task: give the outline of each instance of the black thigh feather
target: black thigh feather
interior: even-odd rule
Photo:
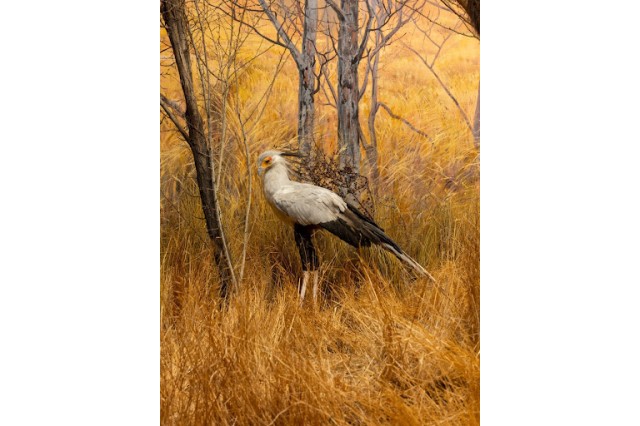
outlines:
[[[294,237],[300,254],[303,271],[314,270],[318,269],[319,263],[313,243],[312,236],[314,226],[305,226],[298,224],[294,224]]]

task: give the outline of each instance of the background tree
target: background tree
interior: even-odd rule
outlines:
[[[335,89],[326,67],[321,70],[325,81],[323,90],[328,103],[336,107],[338,118],[338,146],[340,167],[344,176],[352,178],[361,174],[360,143],[365,150],[369,172],[369,187],[376,198],[380,175],[378,163],[378,142],[375,127],[376,116],[380,108],[384,109],[391,118],[401,121],[411,129],[426,138],[426,133],[418,129],[405,118],[393,112],[389,106],[379,100],[379,74],[380,53],[396,39],[402,37],[401,29],[410,22],[415,12],[420,10],[426,5],[424,1],[393,1],[370,0],[358,2],[343,1],[340,7],[332,0],[326,2],[335,13],[336,21],[332,22],[325,14],[324,31],[338,58],[338,69]],[[369,141],[365,135],[360,118],[360,102],[363,98],[370,84],[370,105],[367,122]],[[350,201],[357,203],[356,198],[361,196],[358,190],[348,183],[341,192],[354,194]],[[359,9],[366,11],[365,18],[356,19]],[[333,24],[338,26],[337,37],[332,30]],[[343,8],[350,10],[351,14],[345,14]]]
[[[446,9],[457,16],[475,38],[480,39],[480,0],[440,0]],[[478,91],[472,131],[476,148],[479,148],[480,140],[480,84],[478,84]]]
[[[283,53],[276,62],[274,73],[261,96],[256,101],[242,100],[239,93],[240,79],[252,62],[270,48],[253,50],[251,55],[241,55],[250,32],[236,22],[247,20],[245,9],[198,1],[187,4],[183,1],[168,1],[161,4],[163,22],[169,41],[163,52],[173,52],[162,63],[163,73],[168,76],[175,68],[180,81],[180,92],[172,99],[161,92],[161,106],[164,118],[168,118],[189,146],[194,161],[195,177],[208,234],[213,243],[213,254],[220,276],[220,293],[226,299],[231,285],[236,289],[244,277],[247,248],[249,244],[253,164],[249,148],[250,136],[255,130],[273,91],[273,84],[283,65]],[[188,164],[185,171],[163,175],[163,179],[175,180],[182,191],[174,191],[169,204],[174,207],[185,187],[184,180],[191,179]],[[242,236],[241,246],[234,248],[230,241],[238,241],[225,235],[225,222],[227,227]],[[244,166],[246,174],[239,180],[237,171]],[[233,251],[238,254],[238,262],[233,262]]]
[[[383,49],[391,43],[393,39],[402,27],[411,21],[414,11],[425,5],[408,7],[406,2],[391,2],[385,3],[380,0],[370,0],[370,8],[375,18],[375,27],[370,33],[373,40],[373,46],[367,53],[367,61],[365,71],[365,77],[360,92],[360,98],[364,95],[368,80],[370,80],[370,106],[367,123],[369,142],[360,128],[359,136],[365,151],[367,161],[370,171],[371,186],[375,197],[377,198],[379,185],[380,174],[378,162],[378,146],[375,125],[377,114],[381,107],[387,111],[393,118],[401,120],[413,130],[424,136],[428,136],[416,128],[405,119],[393,113],[389,107],[379,100],[379,72],[380,54]],[[395,21],[392,25],[388,25],[395,16]]]
[[[359,0],[341,0],[340,7],[332,0],[326,1],[335,12],[339,22],[337,54],[338,64],[337,103],[339,165],[342,170],[346,169],[359,174],[361,157],[359,143],[359,91],[358,68],[366,46],[373,18],[368,0],[364,1],[368,14],[362,35],[359,37]],[[344,188],[348,192],[353,192],[353,188]]]
[[[218,268],[220,279],[220,293],[223,298],[227,298],[231,284],[237,285],[231,263],[230,257],[223,234],[219,212],[220,210],[215,190],[214,160],[211,148],[206,138],[204,123],[198,108],[196,92],[192,74],[191,58],[188,40],[190,36],[186,16],[184,0],[161,0],[161,12],[165,28],[169,37],[179,75],[186,108],[184,116],[188,129],[183,129],[175,115],[171,104],[166,97],[161,97],[161,104],[166,113],[176,125],[192,151],[197,177],[197,181],[208,234],[213,244],[213,251],[215,262]]]
[[[308,158],[311,153],[314,142],[315,108],[314,97],[318,90],[317,84],[316,65],[316,43],[318,19],[318,0],[305,0],[303,9],[299,7],[299,3],[269,2],[265,0],[258,0],[257,7],[247,2],[243,3],[232,1],[231,3],[245,11],[254,12],[261,12],[271,24],[275,31],[275,38],[267,34],[260,27],[260,22],[250,22],[245,15],[241,17],[233,16],[243,24],[249,27],[257,34],[271,43],[286,48],[297,67],[299,80],[298,99],[298,124],[297,129],[299,153]],[[300,47],[295,43],[299,40]]]
[[[442,0],[446,7],[459,17],[466,26],[471,28],[472,32],[476,38],[480,39],[480,0]],[[474,123],[473,127],[474,141],[476,148],[479,148],[480,142],[480,84],[478,84],[478,92],[474,117]]]
[[[359,174],[360,161],[358,107],[359,95],[358,68],[364,52],[372,19],[368,2],[363,2],[369,12],[363,34],[359,38],[359,0],[343,0],[341,6],[330,0],[326,2],[336,13],[338,20],[338,34],[335,38],[331,28],[326,29],[336,54],[332,56],[318,50],[317,36],[319,7],[317,0],[305,0],[303,9],[298,2],[290,3],[258,0],[259,9],[246,3],[240,5],[245,9],[253,12],[260,10],[271,24],[275,31],[275,37],[271,37],[258,25],[243,23],[250,26],[257,34],[274,44],[287,48],[298,70],[299,78],[298,103],[298,137],[299,151],[305,156],[310,156],[314,142],[315,103],[314,96],[320,88],[318,76],[337,55],[338,62],[337,106],[338,112],[338,136],[339,168],[349,182],[339,187],[344,196],[356,192],[354,178]],[[315,69],[317,56],[321,58],[320,68],[317,75]],[[301,48],[297,47],[296,40],[300,40]],[[336,37],[338,46],[335,48]]]
[[[480,0],[459,1],[443,0],[439,3],[428,1],[435,8],[433,17],[429,12],[426,16],[423,10],[415,9],[416,15],[426,19],[429,24],[425,29],[416,18],[414,22],[416,29],[424,35],[426,40],[436,48],[435,54],[429,59],[427,54],[421,53],[415,48],[403,43],[407,48],[415,54],[436,79],[449,98],[453,101],[473,137],[475,147],[479,149],[480,139],[480,86],[479,81],[473,123],[471,121],[454,94],[435,69],[435,64],[444,46],[451,36],[456,34],[479,39],[480,35]],[[457,23],[451,27],[444,23],[445,19],[441,15],[441,10],[455,16]],[[439,38],[433,34],[434,27],[445,31]],[[468,32],[459,32],[460,23],[467,28]]]

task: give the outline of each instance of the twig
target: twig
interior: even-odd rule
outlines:
[[[381,102],[378,102],[378,106],[381,107],[393,118],[401,121],[406,125],[412,130],[422,136],[428,139],[432,138],[426,133],[425,132],[418,129],[412,124],[407,120],[400,116],[393,113],[391,109],[385,104]]]
[[[178,116],[184,119],[185,117],[185,113],[177,102],[168,98],[161,93],[160,95],[161,101],[172,108]]]
[[[278,36],[284,40],[286,46],[290,51],[294,60],[300,69],[303,65],[300,53],[291,39],[288,34],[284,31],[283,26],[277,19],[264,0],[258,0],[262,8],[274,26],[277,32]]]
[[[189,141],[189,137],[185,130],[179,122],[177,118],[169,108],[166,98],[162,94],[160,103],[162,107],[166,114],[175,126],[177,130],[178,130],[185,141]]]
[[[241,117],[239,106],[239,95],[237,90],[236,92],[236,103],[235,107],[236,113],[240,126],[245,153],[247,168],[247,176],[248,190],[243,233],[243,244],[241,256],[239,276],[239,280],[242,281],[243,279],[246,261],[246,255],[249,239],[249,222],[252,197],[251,161],[250,160],[249,149],[246,135],[243,121]],[[236,85],[238,84],[237,79],[237,73],[236,76]]]
[[[434,76],[440,85],[456,106],[471,133],[474,134],[472,126],[466,114],[456,98],[449,89],[444,83],[436,72],[433,66],[433,61],[431,65],[414,49],[405,43],[402,44],[406,47],[416,55],[430,71]]]

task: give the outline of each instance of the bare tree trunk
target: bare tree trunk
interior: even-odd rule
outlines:
[[[318,0],[305,0],[303,31],[302,45],[300,51],[296,46],[285,29],[286,18],[282,24],[278,19],[277,14],[270,7],[266,0],[258,0],[259,4],[278,34],[278,40],[274,40],[264,36],[255,26],[249,25],[262,37],[273,43],[288,49],[296,64],[299,74],[298,111],[298,140],[299,152],[306,157],[310,154],[313,143],[313,137],[315,113],[314,97],[316,90],[316,76],[314,72],[316,53],[316,47],[318,12]]]
[[[358,83],[358,0],[341,0],[342,19],[340,21],[338,39],[338,129],[339,165],[341,169],[349,168],[353,173],[359,173],[360,161],[361,157],[359,147],[358,130],[359,126],[358,109],[359,92]]]
[[[218,268],[221,283],[220,292],[223,298],[227,298],[230,283],[232,283],[232,273],[229,267],[230,260],[225,252],[221,232],[219,225],[218,204],[214,188],[212,153],[206,138],[203,120],[198,110],[196,94],[193,82],[190,54],[188,44],[188,31],[184,0],[161,0],[161,11],[165,25],[171,44],[180,78],[181,85],[186,104],[185,117],[188,131],[187,142],[191,149],[195,165],[200,196],[208,234],[213,243],[214,260]]]
[[[305,158],[310,155],[314,139],[314,126],[315,112],[314,97],[316,86],[316,76],[314,72],[316,51],[316,43],[318,12],[318,0],[305,0],[305,14],[303,36],[300,62],[302,63],[298,64],[299,76],[299,89],[298,98],[299,102],[298,121],[298,135],[299,151]]]
[[[478,92],[475,112],[474,117],[473,133],[474,137],[474,143],[476,148],[479,148],[480,144],[480,85],[478,88]]]

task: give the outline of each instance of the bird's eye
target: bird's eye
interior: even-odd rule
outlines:
[[[267,157],[266,159],[265,157],[264,163],[265,165],[269,165],[270,164],[272,160],[271,157]]]

